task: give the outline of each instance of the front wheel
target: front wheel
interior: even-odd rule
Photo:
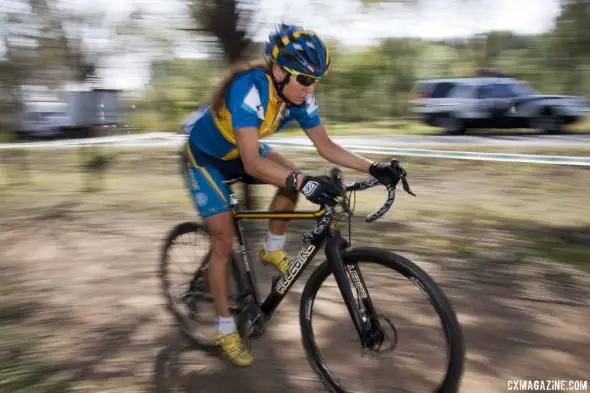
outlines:
[[[427,273],[411,261],[397,254],[377,248],[356,248],[342,252],[342,258],[348,273],[348,279],[363,326],[363,337],[362,341],[354,327],[328,262],[324,262],[311,274],[302,294],[300,308],[300,320],[303,344],[310,364],[330,391],[339,393],[366,392],[419,392],[454,393],[458,391],[462,374],[464,358],[464,345],[461,329],[450,302],[442,291]],[[359,280],[365,283],[366,292],[359,286]],[[361,341],[366,343],[362,349]]]

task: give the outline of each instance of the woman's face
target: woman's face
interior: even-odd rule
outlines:
[[[300,83],[295,75],[291,75],[287,84],[283,89],[283,93],[286,98],[297,105],[300,105],[304,103],[307,96],[313,92],[315,85],[315,83],[309,86],[305,86]],[[287,71],[275,63],[273,66],[273,72],[275,77],[277,81],[282,81],[285,77],[287,75]]]

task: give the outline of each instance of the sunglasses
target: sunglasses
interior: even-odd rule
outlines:
[[[293,76],[295,76],[298,83],[306,87],[307,87],[311,86],[322,78],[319,77],[315,77],[311,76],[283,67],[283,69]]]

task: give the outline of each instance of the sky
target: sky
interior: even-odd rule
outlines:
[[[422,0],[414,6],[393,2],[385,2],[365,9],[357,0],[261,0],[262,9],[257,18],[261,29],[254,39],[260,41],[265,39],[273,24],[282,20],[288,23],[295,23],[316,31],[322,38],[345,40],[352,48],[375,44],[382,38],[406,36],[431,39],[457,37],[463,37],[491,30],[507,30],[522,34],[534,34],[546,31],[553,27],[554,19],[559,15],[559,0]],[[146,10],[155,29],[168,28],[172,17],[178,20],[186,15],[186,0],[95,0],[91,3],[87,0],[57,0],[63,7],[82,10],[94,9],[105,12],[108,18],[119,21],[136,7]],[[149,58],[132,55],[109,59],[109,66],[101,71],[106,87],[134,89],[144,86],[149,77],[148,70]],[[203,57],[197,45],[185,42],[177,51],[179,57]],[[10,0],[0,0],[0,5],[4,2]]]

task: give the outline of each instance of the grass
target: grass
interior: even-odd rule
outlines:
[[[567,126],[566,129],[567,131],[576,132],[586,132],[590,131],[590,115],[586,115],[582,120],[582,121],[578,122],[575,124]]]
[[[329,120],[325,121],[328,132],[331,136],[392,135],[446,135],[445,131],[441,128],[429,126],[423,122],[407,118],[399,118],[397,119],[387,119],[357,122],[334,122]],[[169,132],[180,132],[181,121],[164,120],[152,113],[145,114],[134,114],[130,121],[133,129],[122,129],[113,131],[114,134],[120,134],[164,131]],[[505,130],[497,129],[471,129],[465,135],[500,134],[524,134],[539,133],[539,130],[525,129],[511,129]],[[564,132],[571,133],[586,133],[590,131],[590,116],[586,116],[581,122],[564,127]],[[287,136],[299,136],[304,135],[300,127],[292,126],[281,131],[274,136],[278,137]],[[9,133],[0,133],[0,143],[8,143],[14,141],[14,137]]]
[[[0,143],[12,143],[14,140],[15,139],[12,133],[6,132],[0,132]]]
[[[23,286],[9,279],[5,266],[1,266],[0,290],[3,295],[0,299],[0,347],[0,392],[29,393],[27,392],[44,393],[59,393],[67,391],[70,385],[60,374],[60,369],[50,362],[39,359],[36,354],[40,349],[41,341],[45,335],[39,328],[32,328],[29,324],[34,319],[41,308],[40,303],[27,296],[26,300],[15,294],[22,293],[31,293],[23,291]]]
[[[179,175],[175,148],[126,148],[106,147],[84,152],[75,149],[27,151],[0,162],[0,227],[0,246],[13,253],[0,256],[0,392],[31,393],[157,391],[150,387],[156,363],[155,354],[164,344],[159,335],[171,328],[168,320],[155,305],[157,280],[154,273],[160,244],[166,230],[181,220],[195,219],[194,211]],[[587,207],[590,173],[587,168],[575,167],[481,162],[403,157],[416,198],[399,191],[394,207],[382,220],[367,225],[362,218],[380,207],[387,195],[382,187],[357,193],[352,228],[352,245],[382,246],[395,251],[433,269],[428,269],[460,306],[472,298],[462,298],[458,288],[475,288],[471,296],[487,297],[486,284],[490,282],[508,297],[517,296],[514,281],[523,287],[554,284],[549,294],[583,304],[585,291],[568,286],[587,277],[579,272],[590,269],[590,211]],[[315,174],[326,173],[332,166],[311,153],[287,150],[281,151],[302,169]],[[191,386],[210,387],[194,376],[208,364],[192,353],[181,360],[188,365],[185,373],[171,373],[170,378]],[[85,190],[87,176],[97,178],[97,173],[85,173],[82,164],[102,153],[111,157],[96,192]],[[288,235],[290,251],[300,247],[299,233],[312,229],[314,222],[294,222]],[[474,309],[476,316],[491,313],[490,320],[510,326],[521,323],[514,316],[502,316],[493,306],[491,310]],[[259,208],[266,208],[274,190],[271,186],[255,187]],[[267,224],[258,220],[246,237],[263,239]],[[138,304],[153,303],[149,308],[122,306],[120,300],[131,300],[140,292]],[[345,181],[361,180],[368,176],[344,168]],[[144,326],[135,321],[146,312],[159,322]],[[55,245],[63,247],[54,256],[40,255]],[[3,174],[10,172],[20,183],[11,185]],[[304,198],[298,209],[315,209]],[[343,235],[348,238],[348,223],[342,223]],[[482,343],[474,338],[468,343],[472,348]],[[525,325],[522,329],[527,331],[543,325]],[[22,168],[28,168],[29,176],[23,176]],[[533,274],[543,264],[543,273]],[[557,314],[566,322],[568,314]],[[480,331],[491,331],[487,324]],[[26,236],[18,237],[19,228]]]
[[[15,392],[62,393],[69,390],[71,384],[67,381],[54,376],[60,371],[50,364],[45,362],[12,362],[7,364],[2,364],[0,387],[0,392]]]
[[[445,133],[442,129],[432,127],[416,121],[400,119],[391,119],[387,120],[356,122],[351,123],[331,122],[329,121],[325,123],[328,133],[333,136],[375,135],[410,134],[430,134]],[[299,136],[303,134],[299,127],[294,127],[285,129],[276,134],[277,137],[286,136]]]
[[[487,242],[497,238],[498,246],[541,256],[553,261],[589,265],[585,257],[590,251],[590,242],[563,243],[555,234],[571,233],[589,241],[590,211],[587,207],[587,185],[590,179],[590,173],[583,167],[504,163],[401,157],[410,175],[411,184],[418,197],[414,198],[402,192],[398,196],[393,212],[387,220],[408,224],[410,229],[395,235],[396,242],[415,252],[432,249],[445,254],[461,257],[488,254]],[[78,165],[81,153],[66,149],[62,152],[37,150],[28,152],[29,181],[15,186],[3,187],[0,213],[15,210],[45,209],[75,202],[79,204],[78,208],[94,214],[110,214],[129,209],[159,211],[170,209],[193,209],[176,166],[176,149],[130,148],[121,149],[109,147],[100,150],[114,158],[97,184],[97,191],[92,192],[85,190],[86,178],[97,179],[98,173],[85,173]],[[319,159],[312,153],[284,150],[284,154],[305,170],[315,173],[328,172],[332,165]],[[376,189],[356,194],[356,216],[366,215],[379,208],[386,197],[382,189]],[[255,190],[261,209],[268,205],[274,189],[270,186],[259,186]],[[362,225],[357,234],[370,241],[375,241],[370,226]],[[367,177],[344,168],[345,179],[349,181]],[[313,205],[302,199],[300,209],[315,209]],[[17,173],[13,163],[3,166],[4,171]],[[417,245],[414,238],[418,232],[421,240]],[[370,156],[374,159],[387,159],[387,157]]]

